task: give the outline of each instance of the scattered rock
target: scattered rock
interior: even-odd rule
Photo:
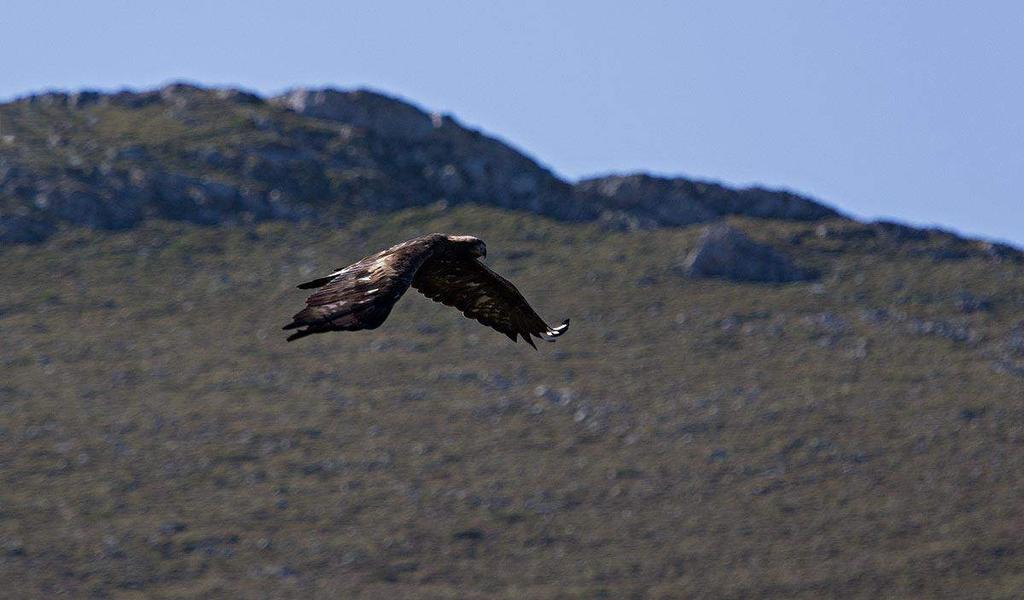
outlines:
[[[955,297],[954,302],[958,310],[965,314],[970,314],[980,312],[987,312],[992,310],[993,304],[990,298],[986,297],[979,297],[967,292],[960,292]]]
[[[24,545],[21,540],[10,538],[0,542],[0,548],[2,548],[4,555],[8,557],[20,557],[26,555],[26,550]]]
[[[231,557],[235,553],[232,547],[239,543],[239,536],[232,534],[220,536],[211,536],[202,538],[185,540],[181,547],[182,551],[187,554],[198,553],[208,557],[216,556]]]
[[[74,108],[82,108],[99,103],[103,97],[102,93],[94,90],[82,90],[82,91],[70,94],[68,98],[68,105]]]
[[[452,538],[455,540],[476,541],[482,540],[484,537],[484,532],[477,528],[468,528],[470,529],[461,530],[452,534]]]
[[[729,454],[725,449],[717,448],[708,453],[708,460],[711,461],[719,462],[727,460],[729,456]]]
[[[652,229],[658,226],[658,222],[652,218],[633,215],[625,211],[615,210],[610,210],[601,212],[598,222],[602,230],[610,232],[627,232]]]
[[[942,320],[925,320],[914,318],[907,321],[907,328],[912,334],[941,337],[956,343],[973,343],[977,341],[978,337],[977,333],[966,324]]]
[[[917,228],[903,224],[889,221],[877,221],[871,224],[881,235],[890,239],[901,242],[926,240],[930,233],[925,229]]]
[[[960,409],[959,416],[962,420],[970,422],[985,415],[987,411],[987,407],[972,407]]]
[[[104,98],[102,102],[115,106],[132,109],[138,109],[161,102],[161,95],[159,90],[148,91],[139,93],[129,90],[122,90],[122,91],[112,94]]]
[[[1023,323],[1014,328],[1004,343],[1005,352],[1009,355],[1018,358],[1024,358],[1024,323]]]
[[[998,372],[1024,378],[1024,321],[1013,328],[1007,337],[996,349],[996,356],[992,363],[994,370]]]
[[[160,524],[159,526],[159,530],[162,534],[169,535],[182,532],[188,528],[186,523],[179,521],[168,521]]]
[[[981,241],[975,243],[977,250],[984,256],[996,262],[1009,261],[1016,263],[1020,263],[1024,262],[1024,251],[1007,244],[1002,243]]]
[[[237,88],[227,88],[215,90],[215,96],[220,99],[240,104],[260,105],[265,103],[264,99],[256,94]]]
[[[298,571],[287,565],[268,565],[259,569],[259,574],[267,578],[288,579],[298,577]]]
[[[877,237],[878,233],[875,228],[858,223],[842,223],[840,224],[821,224],[816,227],[814,233],[818,238],[846,242],[870,239]]]

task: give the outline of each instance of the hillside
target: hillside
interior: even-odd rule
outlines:
[[[1,106],[5,132],[21,141],[0,166],[7,231],[39,231],[0,248],[0,569],[5,597],[188,598],[1019,598],[1024,581],[1024,256],[1017,249],[889,223],[857,223],[818,203],[794,195],[635,175],[566,183],[502,144],[443,119],[422,127],[418,108],[364,92],[345,125],[304,108],[294,94],[270,101],[233,92],[173,87],[197,98],[176,126],[171,91],[98,97],[45,95]],[[280,328],[306,297],[294,284],[407,237],[431,231],[473,233],[488,241],[490,265],[513,280],[547,320],[574,319],[569,334],[534,351],[411,292],[378,331],[316,336],[288,345]],[[423,167],[471,161],[464,139],[508,168],[509,177],[444,188]],[[201,193],[151,193],[179,177],[204,191],[228,185],[225,204]],[[61,212],[64,200],[84,197],[103,209]],[[386,136],[411,130],[430,138],[423,146]],[[519,198],[511,182],[530,172],[535,186]],[[333,167],[327,157],[350,156],[359,167]],[[8,133],[13,114],[38,120]],[[197,160],[205,147],[228,162]],[[388,119],[376,121],[375,103],[388,105]],[[65,122],[54,144],[45,136]]]

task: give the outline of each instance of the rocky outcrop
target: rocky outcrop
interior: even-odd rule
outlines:
[[[609,176],[584,180],[577,185],[578,193],[595,198],[604,207],[651,219],[661,225],[682,226],[715,220],[728,215],[741,215],[760,218],[812,221],[842,216],[834,210],[818,202],[789,192],[767,190],[762,188],[732,189],[718,184],[678,178],[664,178],[641,174]]]
[[[404,197],[402,207],[440,199],[452,204],[471,202],[537,213],[568,220],[586,220],[596,218],[600,212],[585,199],[575,197],[569,184],[556,177],[527,156],[504,143],[460,124],[450,115],[431,114],[396,98],[365,90],[349,91],[296,89],[270,101],[305,116],[341,123],[381,141],[388,153],[377,166],[382,170],[402,169],[402,173],[393,173],[393,179],[419,177],[414,186],[428,188],[430,196]]]
[[[342,91],[330,88],[324,89],[298,88],[271,99],[272,103],[285,107],[303,116],[330,120],[373,131],[379,135],[406,140],[421,140],[433,133],[436,124],[440,125],[440,116],[433,117],[412,105],[392,97],[366,90]]]
[[[774,283],[784,283],[811,280],[817,276],[813,271],[796,266],[786,257],[769,246],[757,243],[738,230],[725,224],[717,224],[707,227],[701,235],[696,246],[686,257],[678,269],[684,275],[697,278],[720,278],[736,281]]]

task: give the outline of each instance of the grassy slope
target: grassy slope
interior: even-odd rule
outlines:
[[[119,234],[65,233],[40,246],[7,248],[0,257],[0,578],[12,596],[30,597],[62,591],[120,598],[245,597],[524,597],[793,597],[1015,597],[1024,586],[1024,431],[1024,379],[992,368],[1024,313],[1022,266],[983,260],[935,261],[913,250],[855,237],[844,242],[815,236],[810,225],[735,220],[753,236],[780,244],[800,238],[800,259],[825,271],[821,284],[773,286],[691,281],[674,275],[669,267],[697,239],[697,228],[618,234],[521,215],[468,207],[441,213],[421,210],[354,222],[343,231],[270,223],[247,229],[217,229],[162,223]],[[549,322],[574,317],[568,336],[535,352],[410,292],[383,328],[369,333],[324,335],[286,345],[279,329],[305,298],[294,283],[407,237],[432,230],[474,233],[488,241],[492,265],[515,281]],[[968,313],[956,308],[957,293],[987,298],[991,308]],[[970,336],[936,334],[959,328]]]

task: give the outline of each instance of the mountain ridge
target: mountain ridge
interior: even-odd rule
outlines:
[[[268,98],[237,88],[211,88],[177,82],[154,90],[51,92],[20,97],[0,105],[0,117],[5,125],[0,144],[0,243],[41,241],[65,224],[112,231],[132,227],[151,217],[211,224],[272,219],[344,219],[355,211],[383,212],[440,202],[451,204],[472,203],[525,211],[565,221],[601,220],[614,229],[680,226],[712,221],[729,214],[812,221],[842,215],[816,200],[792,192],[754,187],[738,189],[707,181],[660,177],[644,173],[611,174],[571,183],[503,140],[465,126],[450,115],[429,112],[409,102],[377,91],[298,88]]]

